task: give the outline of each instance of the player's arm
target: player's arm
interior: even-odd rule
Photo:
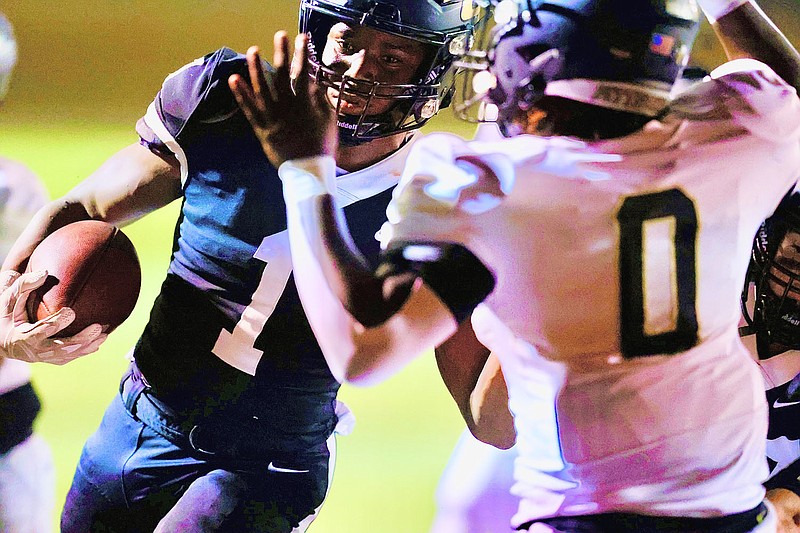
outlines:
[[[148,148],[137,143],[124,148],[108,159],[93,173],[64,196],[49,203],[39,210],[12,248],[4,261],[2,269],[22,272],[33,249],[48,235],[62,226],[77,221],[91,219],[101,220],[117,225],[123,225],[169,203],[181,195],[181,187],[179,165],[174,156],[162,156],[154,154]]]
[[[367,385],[386,379],[424,351],[443,342],[456,331],[457,320],[449,307],[432,288],[414,273],[399,269],[390,261],[383,263],[383,269],[393,271],[384,275],[370,269],[352,245],[347,229],[339,221],[343,219],[330,194],[322,193],[300,200],[296,195],[305,187],[296,179],[286,176],[286,167],[281,166],[295,279],[304,309],[332,372],[338,380]]]
[[[795,88],[800,88],[800,54],[797,50],[753,0],[700,0],[699,4],[709,19],[729,59],[752,58],[769,65],[778,75]]]
[[[296,74],[293,88],[290,80],[289,45],[285,32],[278,32],[275,38],[274,71],[266,74],[256,48],[248,50],[249,83],[239,75],[230,76],[229,85],[269,159],[278,169],[283,181],[295,281],[306,313],[332,372],[338,380],[367,384],[386,378],[423,351],[440,344],[455,332],[458,322],[470,315],[471,308],[448,296],[455,280],[446,280],[445,272],[432,256],[447,261],[469,259],[458,247],[445,245],[417,246],[413,243],[399,243],[386,251],[383,264],[376,272],[368,266],[352,242],[341,211],[335,204],[335,163],[332,157],[336,150],[337,136],[334,113],[321,90],[309,81],[306,36],[297,36],[292,70]],[[431,257],[414,260],[409,252],[432,251]]]
[[[75,315],[71,308],[64,308],[31,325],[25,310],[28,296],[48,279],[43,272],[23,273],[32,251],[45,237],[62,226],[79,220],[96,219],[122,225],[172,201],[180,195],[181,185],[177,161],[173,158],[156,155],[147,148],[137,144],[125,148],[110,158],[96,171],[63,197],[45,205],[37,213],[10,250],[0,273],[0,356],[32,362],[66,363],[76,358],[96,351],[107,336],[99,324],[92,324],[72,337],[50,338],[73,322]]]
[[[456,333],[435,349],[437,364],[445,385],[456,403],[469,429],[477,439],[502,449],[510,448],[514,444],[516,437],[512,416],[508,408],[508,391],[497,357],[488,350],[476,337],[470,320],[465,320],[459,327]]]

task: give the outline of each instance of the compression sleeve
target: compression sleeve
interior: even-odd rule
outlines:
[[[420,277],[437,295],[448,308],[459,323],[467,319],[475,308],[479,304],[493,291],[495,284],[495,277],[480,260],[465,247],[460,244],[399,241],[393,241],[383,253],[381,263],[376,274],[382,277],[410,272]]]

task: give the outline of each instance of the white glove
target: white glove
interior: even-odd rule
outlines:
[[[25,304],[31,292],[41,286],[47,278],[47,271],[42,271],[20,274],[11,270],[0,272],[0,356],[27,362],[45,362],[58,365],[63,365],[79,357],[95,352],[107,337],[100,324],[93,324],[73,336],[53,339],[49,338],[69,325],[75,318],[74,310],[66,307],[35,323],[29,323]]]

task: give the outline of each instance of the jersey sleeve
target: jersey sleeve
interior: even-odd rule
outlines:
[[[238,112],[238,107],[226,81],[235,72],[247,76],[246,64],[243,56],[227,48],[223,48],[187,64],[165,78],[160,90],[144,116],[137,122],[136,129],[142,144],[157,154],[174,154],[179,160],[184,182],[188,173],[186,157],[186,149],[192,142],[208,125],[221,122]]]
[[[724,64],[711,72],[710,78],[716,87],[720,101],[724,102],[734,122],[748,130],[754,135],[775,142],[800,141],[800,100],[795,89],[778,76],[769,66],[754,59],[738,59]]]
[[[403,175],[387,210],[387,221],[380,233],[384,250],[380,270],[384,275],[411,272],[421,277],[438,295],[460,322],[468,317],[474,308],[492,292],[495,282],[493,273],[470,248],[482,230],[480,216],[500,205],[513,180],[513,164],[500,154],[479,154],[460,138],[445,134],[432,134],[417,143],[410,153]],[[476,171],[476,165],[486,171]]]
[[[35,214],[48,200],[48,193],[42,181],[32,171],[22,164],[17,162],[0,158],[0,261],[5,258],[15,242]]]
[[[416,143],[409,155],[399,184],[387,209],[387,222],[379,235],[384,249],[393,241],[420,241],[457,243],[469,248],[469,243],[479,232],[480,227],[474,217],[489,211],[500,204],[512,186],[514,173],[512,160],[499,153],[486,153],[475,149],[462,139],[450,134],[431,134]],[[486,169],[487,173],[477,173],[471,170],[472,165],[463,163],[476,161]]]
[[[687,146],[694,144],[703,147],[691,164],[706,167],[709,179],[726,180],[732,189],[738,190],[738,208],[743,218],[761,221],[773,212],[781,198],[796,185],[800,172],[800,100],[795,89],[780,78],[769,66],[752,59],[739,59],[727,63],[716,69],[701,83],[697,83],[673,101],[670,108],[693,125],[686,130],[694,132],[686,142]]]

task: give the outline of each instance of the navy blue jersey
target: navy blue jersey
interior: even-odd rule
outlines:
[[[136,362],[159,399],[190,420],[213,417],[257,419],[272,430],[277,448],[319,445],[330,435],[336,423],[335,398],[339,385],[330,372],[304,314],[294,285],[281,183],[227,86],[227,78],[235,72],[247,77],[245,57],[225,48],[187,65],[166,78],[161,89],[137,127],[142,143],[156,153],[173,152],[181,164],[183,200],[169,271],[135,352]],[[408,151],[404,148],[372,167],[338,177],[337,199],[343,206],[356,244],[373,264],[380,250],[375,235],[384,220],[386,207]]]
[[[770,406],[769,417],[768,445],[767,450],[771,476],[775,475],[800,458],[800,403],[800,399],[787,393],[792,381],[767,390],[767,400]]]
[[[769,480],[766,484],[767,488],[784,487],[794,487],[793,490],[800,489],[800,483],[796,480],[800,472],[800,409],[800,397],[798,393],[800,382],[800,352],[793,350],[786,351],[766,358],[758,358],[756,344],[756,335],[747,330],[740,339],[755,358],[763,376],[767,402],[769,406],[769,423],[766,447],[767,460],[769,465]]]

